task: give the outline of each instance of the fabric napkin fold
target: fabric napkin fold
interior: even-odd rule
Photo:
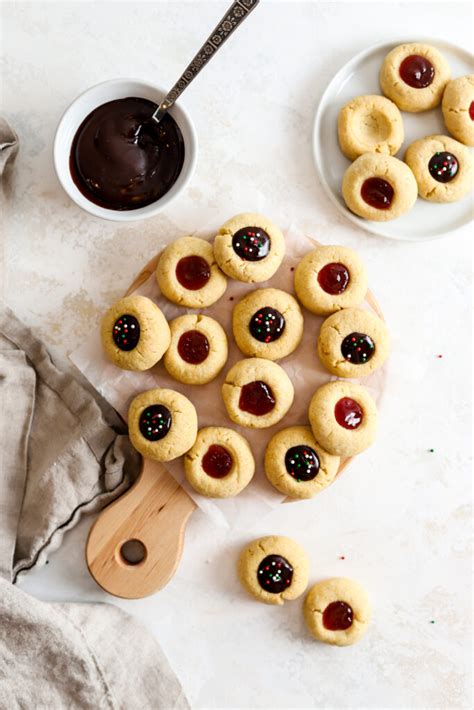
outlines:
[[[47,554],[60,545],[64,535],[84,514],[101,508],[125,491],[138,473],[139,457],[130,444],[124,423],[109,405],[96,399],[67,372],[56,364],[45,347],[9,308],[0,304],[0,708],[16,708],[157,710],[189,707],[180,684],[154,638],[129,615],[110,604],[46,603],[31,597],[13,584],[17,575],[45,561]],[[12,161],[17,149],[17,138],[5,122],[0,120],[0,171]]]

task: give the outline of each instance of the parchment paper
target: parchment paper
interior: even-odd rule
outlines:
[[[263,470],[263,459],[266,445],[275,432],[292,425],[308,423],[307,412],[312,395],[319,386],[334,379],[322,366],[316,352],[317,338],[323,319],[303,309],[305,323],[303,340],[295,352],[279,362],[293,382],[295,393],[293,405],[285,418],[272,428],[253,430],[238,426],[229,419],[221,395],[221,388],[227,372],[235,362],[245,357],[238,349],[233,340],[231,324],[232,309],[239,299],[255,288],[275,287],[293,293],[294,269],[298,261],[317,244],[292,224],[286,234],[286,255],[281,266],[273,278],[261,284],[245,284],[229,279],[226,292],[216,304],[201,311],[179,307],[167,301],[160,293],[153,274],[135,293],[149,297],[157,303],[169,320],[185,313],[202,312],[216,319],[227,333],[229,344],[229,356],[226,366],[214,381],[206,385],[187,385],[177,382],[169,376],[161,362],[149,371],[142,373],[121,370],[107,360],[102,349],[98,325],[96,333],[71,355],[72,361],[99,392],[126,420],[128,407],[132,399],[141,392],[158,386],[177,390],[189,398],[196,407],[200,428],[211,425],[228,426],[240,432],[249,442],[256,460],[256,470],[254,478],[247,488],[234,499],[209,499],[197,493],[187,483],[184,477],[182,458],[163,464],[172,476],[181,483],[198,506],[211,516],[217,524],[228,526],[249,524],[281,503],[285,498],[268,483]],[[378,404],[384,388],[385,367],[362,380]],[[211,237],[207,234],[195,233],[195,236]]]

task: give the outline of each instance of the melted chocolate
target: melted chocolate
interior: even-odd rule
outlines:
[[[152,442],[160,440],[164,438],[170,430],[172,422],[172,416],[170,410],[163,405],[151,405],[142,412],[139,422],[139,429],[144,438]]]
[[[342,398],[336,403],[334,412],[336,420],[341,427],[351,430],[358,428],[363,419],[363,411],[359,404],[354,399],[347,397]]]
[[[331,603],[324,609],[322,617],[324,627],[330,631],[347,630],[353,624],[353,610],[349,605],[341,601],[336,601]]]
[[[269,254],[271,247],[271,240],[267,232],[259,227],[252,227],[248,226],[239,230],[233,235],[232,242],[233,249],[238,256],[244,260],[253,262],[262,260]]]
[[[230,453],[223,447],[214,443],[208,449],[202,459],[202,467],[206,474],[211,477],[219,479],[225,477],[231,470],[233,463],[233,459]]]
[[[210,279],[211,273],[209,264],[203,257],[194,255],[181,258],[178,262],[176,268],[176,277],[179,283],[184,287],[193,291],[198,290],[204,287]]]
[[[318,273],[317,280],[322,289],[326,292],[332,295],[338,295],[344,292],[348,285],[350,280],[350,275],[346,266],[340,263],[327,263]]]
[[[363,364],[369,361],[372,357],[375,351],[375,345],[371,337],[363,333],[353,332],[344,338],[341,345],[341,352],[344,358],[353,364]]]
[[[438,152],[433,155],[428,164],[428,168],[431,176],[437,181],[441,183],[449,183],[456,175],[458,173],[459,165],[457,158],[451,153],[447,152]]]
[[[249,323],[249,331],[254,338],[260,342],[268,343],[273,342],[279,339],[283,333],[285,328],[285,319],[279,311],[270,307],[265,307],[257,311],[252,317]]]
[[[285,456],[285,466],[288,473],[298,481],[309,481],[314,479],[318,474],[320,466],[320,462],[316,452],[311,447],[302,445],[289,448]]]
[[[429,86],[433,81],[435,74],[435,69],[429,60],[425,57],[418,55],[410,55],[401,62],[399,69],[400,76],[405,83],[413,88],[420,89]]]
[[[276,402],[271,388],[264,381],[255,381],[247,384],[242,387],[239,402],[240,409],[256,416],[262,416],[267,414],[273,410]]]
[[[139,321],[132,315],[128,314],[124,314],[117,319],[113,327],[112,335],[114,342],[119,349],[123,351],[132,351],[137,345],[140,338],[140,328]]]
[[[282,592],[290,586],[293,576],[293,567],[285,558],[278,555],[269,555],[263,559],[258,568],[257,577],[258,582],[262,589],[268,592],[277,594]]]
[[[365,180],[361,188],[361,195],[365,202],[376,209],[389,209],[392,203],[394,195],[394,190],[391,184],[385,180],[377,177],[373,177]]]
[[[129,97],[108,102],[94,109],[84,120],[77,131],[73,140],[70,157],[70,171],[74,182],[84,196],[96,205],[115,210],[134,210],[155,202],[167,192],[177,180],[183,166],[185,150],[182,133],[174,119],[167,113],[158,125],[151,118],[158,105],[146,99]]]
[[[187,363],[195,365],[202,363],[208,357],[210,346],[207,338],[202,332],[195,330],[184,332],[179,339],[177,348],[180,356]]]

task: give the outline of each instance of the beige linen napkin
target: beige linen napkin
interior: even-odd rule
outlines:
[[[18,573],[46,560],[46,554],[60,544],[65,532],[75,525],[84,512],[99,509],[126,490],[138,470],[138,457],[131,447],[122,422],[109,406],[99,402],[70,375],[55,365],[44,345],[5,307],[0,304],[0,708],[15,708],[146,710],[189,708],[181,687],[156,641],[126,613],[108,604],[51,604],[38,601],[12,585]],[[0,121],[0,172],[17,150],[17,138],[4,122]]]

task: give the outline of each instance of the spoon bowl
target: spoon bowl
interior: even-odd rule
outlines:
[[[66,110],[59,122],[54,141],[53,156],[56,173],[64,190],[77,205],[92,215],[104,219],[120,222],[130,222],[152,217],[164,209],[184,190],[192,176],[196,164],[198,149],[197,137],[193,122],[181,102],[168,110],[177,123],[183,136],[185,150],[184,161],[180,174],[168,192],[154,202],[138,209],[127,211],[120,211],[103,207],[95,204],[85,197],[74,183],[70,168],[70,154],[74,137],[80,125],[93,110],[109,101],[130,97],[137,97],[150,100],[159,105],[167,93],[160,87],[140,80],[127,78],[109,80],[89,88],[75,99]]]

